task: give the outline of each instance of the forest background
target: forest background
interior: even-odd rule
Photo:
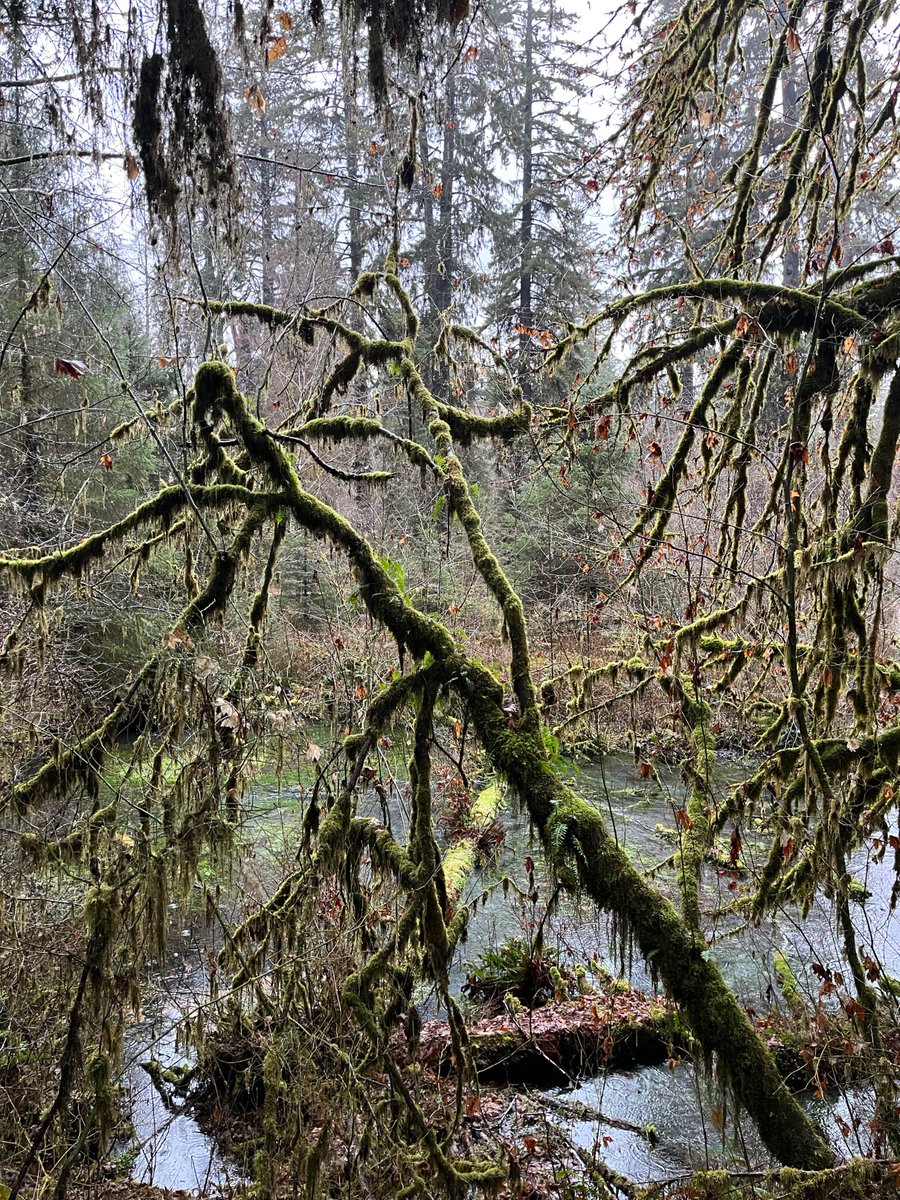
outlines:
[[[518,819],[544,854],[524,859],[523,901],[551,900],[515,953],[559,1005],[616,992],[609,970],[641,957],[667,999],[665,1045],[714,1071],[727,1111],[745,1111],[772,1157],[827,1194],[891,1183],[899,1141],[895,980],[851,909],[854,855],[899,863],[894,468],[900,426],[895,185],[897,41],[890,4],[636,3],[593,21],[555,5],[369,5],[333,11],[201,6],[192,0],[111,12],[12,2],[0,30],[0,237],[3,643],[0,1135],[11,1194],[64,1191],[96,1171],[123,1130],[122,1049],[177,910],[200,900],[223,941],[209,1000],[182,1031],[208,1080],[223,1072],[223,1044],[242,1066],[218,1081],[258,1117],[244,1139],[244,1171],[263,1196],[303,1183],[309,1194],[524,1194],[521,1147],[500,1127],[469,1131],[480,1111],[473,1030],[450,979],[478,899],[465,891],[473,869]],[[832,1169],[836,1152],[786,1085],[766,1027],[735,996],[712,957],[712,925],[805,911],[820,894],[831,904],[839,952],[817,958],[819,991],[803,999],[786,960],[772,966],[784,1019],[803,1050],[827,1043],[829,1063],[800,1080],[822,1091],[836,1077],[871,1081],[866,1162]],[[570,762],[614,750],[632,753],[639,781],[673,766],[671,855],[648,872],[621,845],[613,816],[580,792]],[[544,924],[567,893],[612,916],[609,963],[567,964],[546,951]],[[270,781],[296,796],[291,849],[275,871],[253,867],[254,805]],[[436,995],[457,1083],[435,1109],[417,1059],[422,987]],[[577,1169],[544,1163],[543,1188],[604,1195],[634,1187],[602,1168],[602,1143]],[[796,1176],[760,1173],[688,1186],[784,1190]],[[713,773],[722,750],[741,756],[742,781],[729,788]],[[310,1096],[326,1080],[332,1119],[323,1123]]]

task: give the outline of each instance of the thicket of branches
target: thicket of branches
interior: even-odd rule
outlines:
[[[900,264],[891,239],[897,42],[880,5],[794,2],[765,11],[739,2],[637,7],[619,48],[631,65],[622,127],[584,156],[593,190],[617,186],[637,283],[551,334],[537,317],[531,268],[518,261],[519,358],[459,320],[445,289],[447,230],[424,229],[441,256],[413,287],[405,282],[404,203],[423,161],[417,99],[398,117],[396,176],[387,187],[386,254],[339,299],[230,299],[225,279],[178,303],[197,330],[189,355],[199,364],[174,398],[119,424],[111,437],[151,439],[161,480],[70,545],[7,551],[0,564],[14,619],[1,651],[10,689],[58,634],[54,608],[104,579],[158,570],[172,621],[122,683],[25,758],[11,738],[2,802],[9,852],[33,863],[31,913],[42,911],[54,886],[83,908],[84,929],[68,988],[47,986],[59,1005],[58,1076],[38,1112],[16,1109],[14,1198],[40,1161],[60,1192],[85,1149],[113,1131],[121,1034],[148,959],[162,956],[169,901],[192,890],[202,859],[229,864],[260,731],[260,679],[270,673],[266,628],[273,591],[298,536],[324,542],[346,562],[360,607],[396,648],[396,668],[365,701],[363,718],[344,740],[343,783],[325,806],[315,793],[298,834],[297,862],[258,910],[226,937],[232,1022],[276,1030],[266,1065],[267,1136],[276,1143],[294,1013],[311,1011],[307,936],[325,895],[340,895],[346,955],[333,1004],[354,1021],[353,1061],[334,1043],[351,1111],[371,1116],[383,1185],[403,1195],[501,1187],[509,1164],[459,1147],[467,1035],[447,974],[469,921],[452,855],[437,839],[431,781],[436,713],[463,723],[533,829],[560,888],[591,899],[650,966],[720,1080],[782,1164],[825,1169],[834,1156],[777,1071],[771,1054],[709,955],[699,902],[703,859],[718,834],[767,815],[768,860],[741,912],[752,920],[830,890],[853,986],[844,1007],[870,1046],[879,1124],[894,1155],[900,1138],[879,967],[859,945],[849,907],[849,857],[873,838],[895,847],[899,670],[883,632],[893,590],[894,468],[900,430]],[[633,445],[644,475],[642,503],[613,543],[594,617],[618,622],[617,650],[539,688],[524,608],[470,482],[492,448],[530,442],[563,488],[585,448]],[[603,816],[566,778],[552,729],[589,709],[595,688],[626,677],[632,698],[658,691],[682,733],[687,790],[674,862],[677,904],[634,864]],[[167,6],[169,53],[143,57],[133,123],[150,203],[162,231],[180,209],[185,163],[203,193],[230,197],[234,168],[217,57],[198,7]],[[364,525],[363,491],[407,478],[413,508],[418,479],[447,515],[448,537],[466,557],[503,632],[491,666],[469,650],[465,631],[419,599]],[[435,1128],[395,1054],[399,1026],[415,1035],[414,986],[430,981],[446,1007],[460,1083],[455,1121]],[[359,784],[380,740],[407,716],[413,725],[410,822],[405,838],[358,811]],[[761,718],[758,767],[731,795],[714,788],[715,706],[729,699]],[[370,76],[381,106],[390,94],[383,51],[405,30],[427,29],[428,13],[368,10]],[[298,1124],[296,1169],[315,1185],[333,1135],[343,1142],[348,1179],[373,1151],[345,1127],[330,1133]],[[638,630],[621,632],[628,601],[672,569],[685,581]],[[257,397],[241,394],[224,336],[271,355]],[[128,771],[141,777],[140,794],[109,782],[113,757],[132,738]],[[290,412],[268,402],[282,362],[293,363]],[[222,625],[242,639],[237,662],[221,663]],[[759,88],[736,130],[728,122],[751,80]],[[574,691],[569,718],[555,712],[554,683]],[[20,346],[16,365],[25,395],[29,347]],[[51,267],[20,311],[31,313]]]

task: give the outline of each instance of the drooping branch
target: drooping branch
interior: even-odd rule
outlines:
[[[67,549],[35,557],[0,556],[0,574],[21,582],[38,603],[42,603],[49,589],[65,578],[78,580],[84,577],[92,567],[102,561],[109,547],[135,532],[158,527],[171,528],[176,514],[192,504],[200,508],[225,510],[237,504],[265,509],[268,514],[276,511],[284,499],[275,494],[255,492],[245,487],[232,484],[217,484],[213,486],[167,487],[117,522]]]

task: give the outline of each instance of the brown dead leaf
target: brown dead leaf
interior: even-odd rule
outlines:
[[[283,35],[277,38],[268,49],[267,54],[267,61],[271,63],[279,59],[285,55],[288,49],[288,43]]]
[[[257,85],[253,85],[245,91],[244,95],[248,106],[252,112],[259,113],[264,113],[266,110],[266,100],[261,90]]]

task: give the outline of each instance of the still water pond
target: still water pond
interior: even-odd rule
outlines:
[[[554,1094],[579,1102],[617,1122],[656,1128],[657,1144],[596,1118],[565,1120],[572,1140],[588,1151],[597,1143],[607,1164],[637,1182],[674,1177],[698,1166],[740,1164],[755,1168],[769,1163],[753,1129],[745,1122],[736,1125],[688,1064],[607,1072]],[[185,1062],[176,1047],[175,1028],[181,1016],[205,1000],[207,958],[216,948],[203,924],[173,912],[168,962],[156,973],[142,1023],[131,1028],[129,1039],[135,1144],[135,1177],[164,1187],[203,1191],[233,1183],[237,1174],[200,1130],[189,1113],[168,1110],[139,1063],[153,1057],[166,1066]],[[743,1002],[761,1012],[777,1002],[772,964],[775,950],[783,951],[812,1002],[819,991],[812,964],[843,969],[832,905],[819,895],[805,919],[794,909],[749,930],[732,906],[742,884],[710,867],[704,873],[704,901],[713,955]],[[467,888],[468,899],[489,893],[471,922],[468,940],[455,966],[454,985],[464,982],[467,964],[481,951],[513,937],[529,937],[552,892],[525,822],[509,807],[501,815],[507,834],[495,860],[478,869]],[[658,827],[675,825],[673,813],[683,803],[683,787],[672,774],[642,781],[631,758],[613,756],[576,772],[573,781],[581,794],[602,809],[619,839],[645,869],[655,868],[672,854],[672,847]],[[243,892],[262,896],[279,863],[293,859],[300,823],[296,789],[261,788],[251,799],[252,854],[242,868]],[[585,963],[595,959],[614,971],[627,973],[636,987],[654,987],[644,963],[615,941],[607,920],[587,906],[565,899],[547,921],[547,940],[567,959]],[[900,939],[889,901],[894,875],[890,861],[875,863],[865,850],[856,855],[850,869],[872,894],[865,904],[853,907],[860,944],[892,975],[900,976]],[[840,1154],[866,1151],[864,1121],[852,1124],[851,1112],[866,1119],[872,1101],[864,1090],[807,1102]],[[535,860],[539,894],[537,904],[522,903],[505,895],[499,882],[505,874],[524,885],[524,859],[530,853]],[[396,783],[389,800],[389,817],[396,832],[403,832],[407,818],[405,787]],[[723,772],[723,789],[741,777],[740,763]],[[744,856],[752,873],[755,863],[753,847],[745,843]],[[382,819],[381,801],[371,796],[371,815]]]

